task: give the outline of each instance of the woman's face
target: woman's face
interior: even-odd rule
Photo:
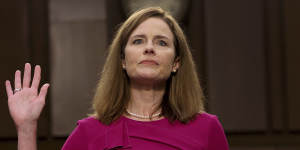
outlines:
[[[169,27],[162,19],[153,17],[148,19],[143,22],[133,31],[128,40],[125,49],[125,58],[122,62],[123,64],[123,68],[126,70],[130,80],[149,81],[164,81],[168,79],[170,75],[171,71],[175,70],[179,67],[179,63],[175,57],[174,37]]]

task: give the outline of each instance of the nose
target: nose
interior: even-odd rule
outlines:
[[[145,48],[144,53],[145,54],[155,54],[155,51],[152,43],[150,42],[148,42]]]

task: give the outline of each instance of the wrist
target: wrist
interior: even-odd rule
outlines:
[[[37,121],[33,121],[33,122],[28,123],[17,126],[17,131],[18,135],[23,134],[28,135],[32,134],[36,134],[37,128]]]
[[[37,122],[30,122],[32,123],[28,123],[20,125],[17,127],[18,139],[18,150],[37,150]]]

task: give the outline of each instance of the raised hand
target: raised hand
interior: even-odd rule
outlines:
[[[31,65],[28,63],[26,63],[25,66],[23,78],[23,84],[21,78],[21,71],[18,70],[15,72],[14,89],[13,91],[10,81],[5,82],[8,99],[8,105],[10,113],[17,127],[17,128],[30,126],[35,125],[38,119],[45,104],[45,99],[49,85],[50,84],[44,84],[41,88],[39,94],[38,92],[41,76],[41,69],[39,65],[35,66],[33,79],[31,84]]]

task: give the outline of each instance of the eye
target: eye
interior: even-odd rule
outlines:
[[[159,40],[159,45],[162,46],[167,46],[168,45],[167,42],[166,42],[163,40]]]
[[[142,43],[142,39],[137,39],[133,40],[132,44],[137,45],[137,44],[141,44]]]

